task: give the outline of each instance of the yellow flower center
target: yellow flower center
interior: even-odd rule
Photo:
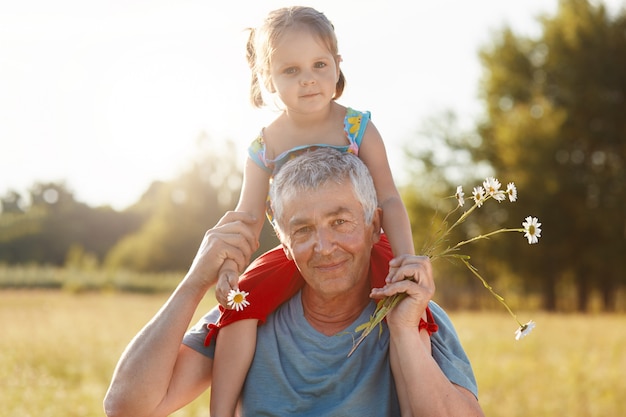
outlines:
[[[233,298],[233,302],[237,304],[239,304],[243,302],[244,301],[244,297],[241,293],[237,293]]]

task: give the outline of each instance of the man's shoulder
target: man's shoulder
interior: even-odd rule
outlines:
[[[441,338],[447,341],[449,339],[458,340],[458,336],[454,325],[449,315],[440,305],[433,301],[429,301],[429,307],[434,318],[435,322],[438,326],[437,332],[433,333],[433,336],[437,335]]]
[[[444,309],[435,302],[430,301],[429,306],[439,330],[431,335],[432,353],[433,357],[449,380],[458,385],[465,387],[477,397],[478,393],[475,377],[469,360],[463,348],[455,328],[450,318]]]

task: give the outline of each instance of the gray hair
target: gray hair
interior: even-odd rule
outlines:
[[[273,179],[269,190],[274,220],[274,226],[279,233],[284,229],[283,216],[285,204],[303,194],[313,191],[330,182],[342,185],[346,179],[350,181],[355,196],[362,205],[366,224],[371,224],[373,217],[378,205],[376,192],[372,178],[367,167],[356,155],[349,153],[343,153],[333,148],[320,148],[308,151],[284,164]]]

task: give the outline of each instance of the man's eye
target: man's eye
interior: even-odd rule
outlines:
[[[342,225],[346,223],[346,220],[344,219],[338,219],[334,221],[334,224],[337,225]]]
[[[296,235],[300,235],[305,234],[309,232],[310,232],[311,228],[307,226],[305,227],[301,227],[295,230],[294,234]]]

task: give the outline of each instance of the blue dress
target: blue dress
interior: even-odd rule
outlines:
[[[257,165],[270,174],[274,175],[283,164],[307,150],[322,147],[331,147],[341,151],[352,153],[358,156],[359,149],[370,117],[370,112],[361,112],[347,107],[346,115],[344,119],[344,132],[349,144],[344,146],[336,146],[324,144],[316,144],[300,146],[293,148],[282,153],[277,157],[273,159],[267,159],[265,144],[262,132],[259,135],[251,144],[248,149],[249,156]]]
[[[309,150],[325,147],[333,148],[345,153],[352,153],[358,156],[359,151],[364,134],[370,119],[370,112],[361,112],[347,107],[346,115],[344,119],[344,131],[348,144],[343,146],[337,146],[319,143],[317,144],[298,146],[283,152],[273,160],[266,157],[266,148],[262,131],[251,144],[248,149],[249,157],[262,169],[268,173],[272,178],[286,162]],[[273,218],[269,196],[266,202],[266,214],[270,223],[273,223]]]

